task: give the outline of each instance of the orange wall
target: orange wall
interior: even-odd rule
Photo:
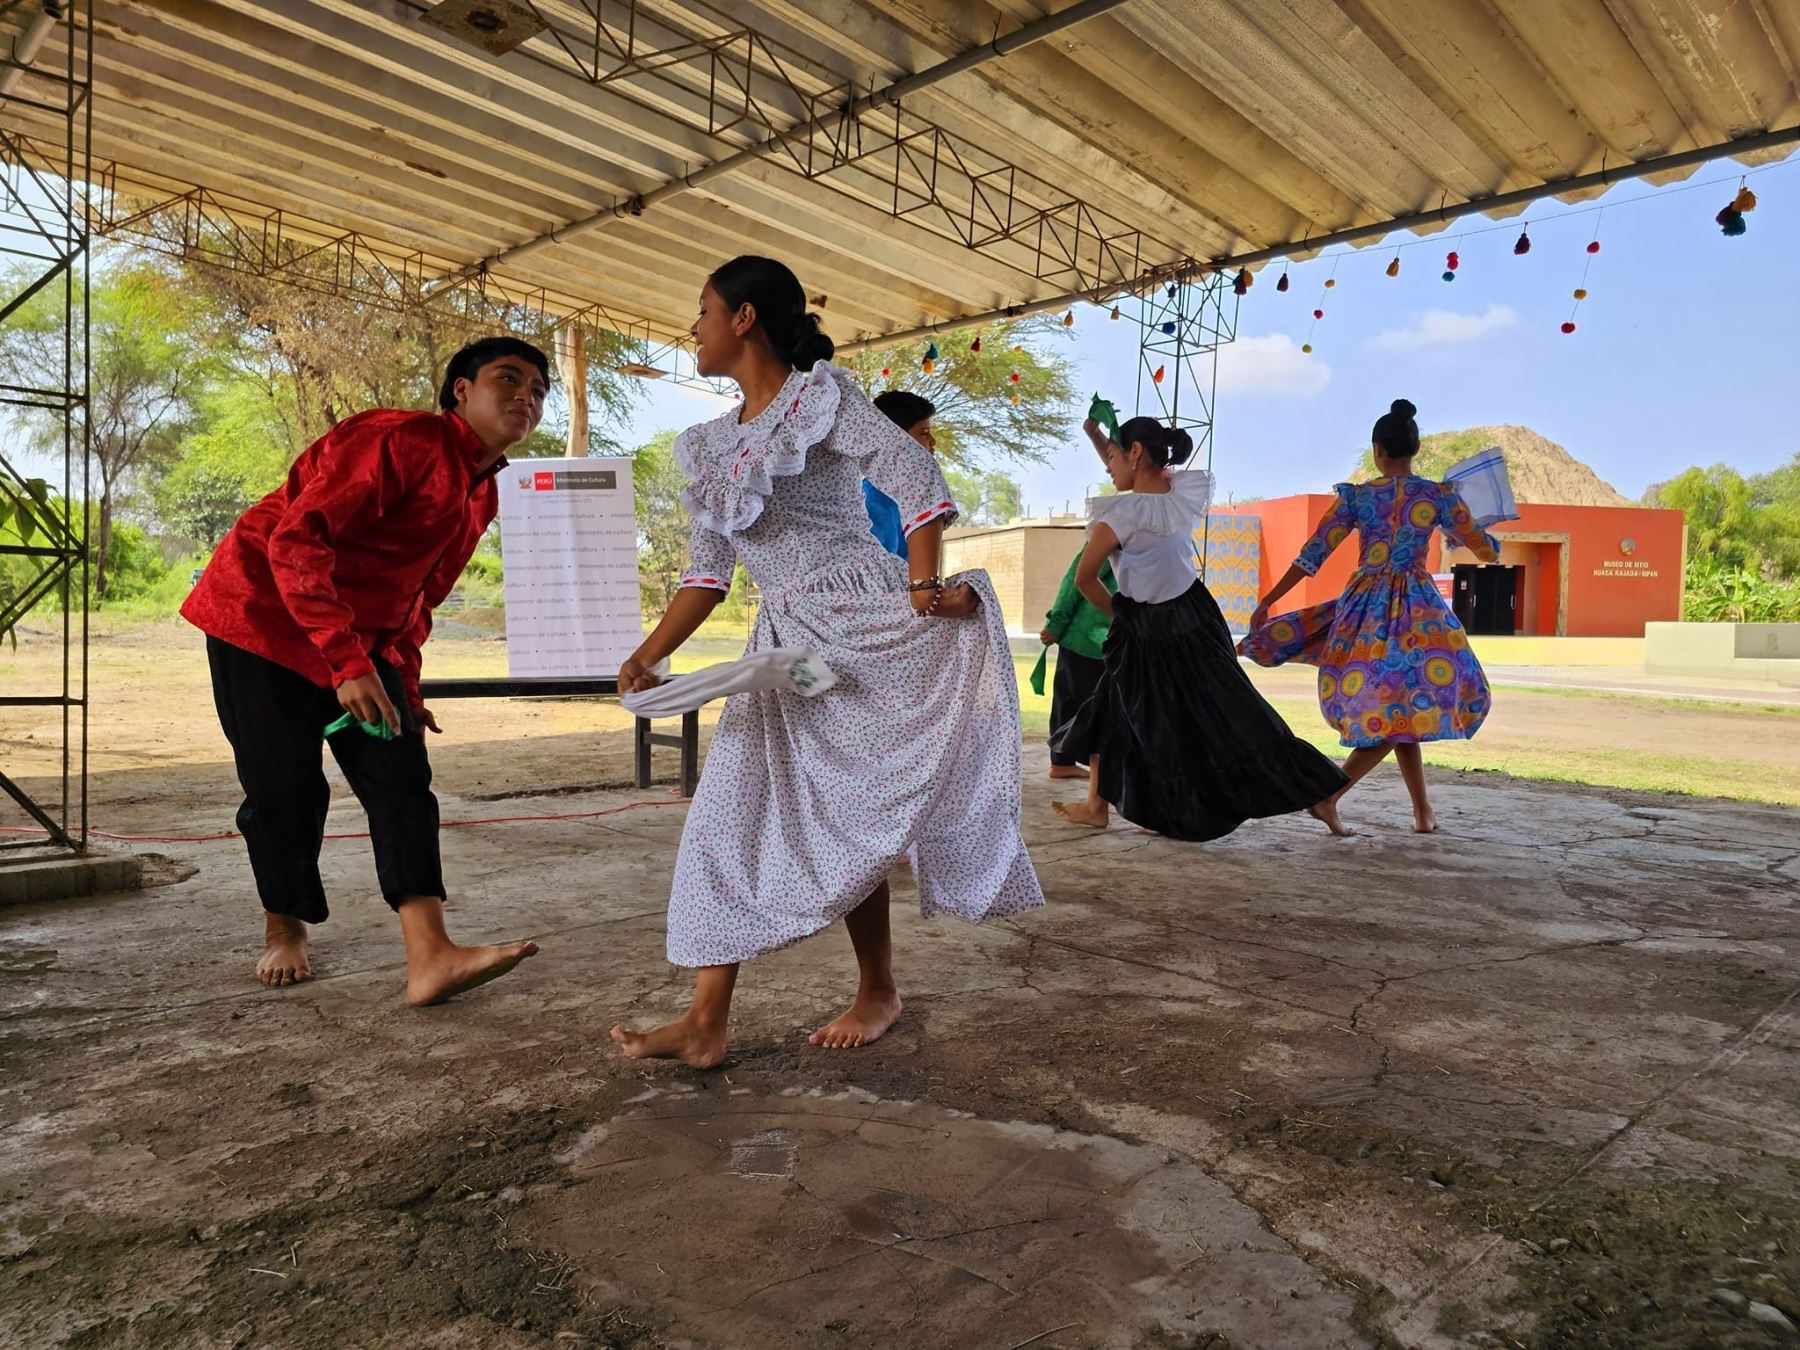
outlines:
[[[1646,622],[1679,620],[1685,555],[1683,514],[1661,509],[1532,505],[1520,505],[1520,520],[1505,523],[1495,531],[1502,543],[1530,535],[1567,535],[1569,540],[1565,635],[1590,637],[1642,637]],[[1284,573],[1334,500],[1330,494],[1307,494],[1214,509],[1223,513],[1257,515],[1262,523],[1261,574],[1265,591]],[[1354,539],[1339,548],[1315,577],[1302,582],[1282,603],[1297,609],[1338,597],[1356,564],[1359,547]],[[1559,543],[1525,544],[1536,551],[1536,632],[1554,635],[1562,590]],[[1432,548],[1432,570],[1446,570],[1457,561],[1475,561],[1470,555],[1444,551],[1441,535]],[[1627,538],[1635,545],[1628,555],[1621,545]]]
[[[1334,493],[1297,495],[1237,506],[1214,507],[1216,513],[1260,516],[1262,530],[1260,567],[1262,579],[1261,590],[1265,593],[1286,571],[1328,510],[1336,503]],[[1317,576],[1302,581],[1282,602],[1282,610],[1302,608],[1338,598],[1356,565],[1357,551],[1354,543],[1346,543],[1329,558]]]
[[[1646,622],[1680,620],[1685,550],[1684,518],[1679,510],[1539,505],[1520,505],[1520,519],[1497,527],[1500,538],[1524,534],[1565,534],[1569,535],[1566,635],[1588,637],[1643,637]],[[1540,600],[1546,631],[1552,632],[1559,581],[1553,576],[1541,581],[1547,593]],[[1555,555],[1554,548],[1545,548],[1546,572]],[[1627,539],[1634,545],[1629,555],[1623,548]]]

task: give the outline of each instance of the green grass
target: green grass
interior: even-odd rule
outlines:
[[[1474,740],[1434,742],[1425,748],[1427,764],[1440,768],[1504,773],[1527,779],[1702,797],[1714,797],[1782,805],[1800,805],[1800,765],[1778,768],[1717,755],[1668,753],[1651,742],[1647,733],[1645,743],[1595,747],[1547,737],[1528,741],[1491,735]],[[1767,709],[1581,690],[1550,690],[1533,687],[1505,687],[1508,699],[1539,699],[1556,702],[1575,697],[1628,702],[1634,709],[1661,706],[1675,713],[1741,718],[1750,724],[1774,715],[1785,722],[1800,715],[1800,710],[1786,707]],[[1298,737],[1340,761],[1348,753],[1322,719],[1315,699],[1278,692],[1268,699]],[[1020,686],[1023,737],[1028,741],[1041,740],[1048,732],[1049,697],[1034,695],[1026,682],[1036,657],[1014,657]],[[1786,725],[1769,728],[1772,736],[1791,735]]]
[[[1650,694],[1628,691],[1544,686],[1493,680],[1492,688],[1530,695],[1569,699],[1625,700],[1644,707],[1683,712],[1704,711],[1723,715],[1770,716],[1800,718],[1800,704],[1757,704],[1748,702]]]

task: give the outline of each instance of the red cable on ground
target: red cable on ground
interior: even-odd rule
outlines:
[[[569,821],[598,818],[637,809],[689,805],[686,799],[665,801],[639,801],[612,808],[572,813],[508,816],[439,822],[441,829],[513,823]],[[89,830],[90,837],[117,842],[146,843],[204,843],[240,838],[242,834],[234,831],[198,836],[131,835]],[[33,827],[0,827],[0,834],[47,834],[43,830]],[[366,832],[325,834],[325,840],[367,839],[370,835]]]

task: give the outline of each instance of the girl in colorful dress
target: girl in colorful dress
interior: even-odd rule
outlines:
[[[1353,784],[1393,752],[1411,797],[1416,831],[1429,834],[1437,829],[1423,773],[1421,742],[1473,737],[1491,707],[1490,689],[1461,625],[1440,595],[1426,567],[1433,531],[1440,529],[1484,562],[1496,561],[1500,549],[1452,487],[1410,473],[1419,440],[1414,404],[1401,398],[1373,425],[1373,456],[1380,478],[1365,484],[1338,483],[1336,501],[1287,573],[1262,599],[1240,650],[1264,667],[1295,660],[1317,666],[1321,712],[1351,751],[1343,768]],[[1360,535],[1361,561],[1339,599],[1270,620],[1267,612],[1304,577],[1314,575],[1352,530]]]
[[[1087,800],[1054,808],[1073,823],[1104,828],[1112,806],[1146,831],[1202,842],[1229,834],[1246,820],[1306,810],[1342,834],[1333,803],[1348,781],[1329,759],[1296,737],[1250,682],[1237,659],[1225,619],[1194,567],[1193,531],[1210,503],[1212,476],[1205,471],[1167,472],[1188,459],[1194,446],[1188,433],[1140,416],[1124,423],[1114,444],[1092,419],[1083,424],[1120,494],[1090,499],[1088,540],[1077,571],[1077,586],[1090,603],[1112,618],[1099,685],[1069,723],[1053,733],[1053,750],[1091,765]],[[1101,566],[1110,560],[1119,590],[1115,596],[1100,582]]]
[[[762,598],[746,652],[798,646],[819,652],[839,683],[815,699],[775,690],[734,695],[724,705],[680,842],[668,914],[667,959],[698,970],[691,1006],[681,1019],[646,1033],[615,1026],[611,1036],[630,1057],[675,1057],[705,1069],[724,1059],[730,1002],[740,962],[789,945],[844,919],[859,963],[859,988],[850,1009],[812,1034],[813,1044],[843,1049],[878,1039],[902,1011],[891,963],[888,873],[909,860],[925,916],[948,913],[974,922],[1021,913],[1044,902],[1021,836],[1021,740],[1015,671],[999,605],[985,573],[972,571],[949,583],[938,576],[942,531],[958,514],[934,457],[872,405],[849,372],[829,364],[833,350],[792,271],[769,258],[739,257],[719,268],[704,287],[694,333],[699,373],[735,380],[743,402],[679,437],[674,453],[690,484],[682,496],[691,518],[690,565],[663,618],[618,673],[621,694],[657,683],[651,668],[682,646],[728,591],[739,559],[759,586]],[[905,560],[888,553],[871,533],[860,487],[865,477],[899,504],[909,547]]]

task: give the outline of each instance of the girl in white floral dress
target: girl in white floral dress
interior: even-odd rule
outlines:
[[[738,964],[845,920],[859,962],[859,988],[850,1009],[812,1034],[812,1043],[840,1049],[876,1040],[901,1012],[891,964],[888,874],[903,858],[911,862],[923,912],[981,921],[1037,908],[1044,900],[1021,837],[1021,741],[1015,671],[998,604],[985,573],[968,573],[951,585],[938,578],[941,534],[957,513],[936,460],[871,404],[848,372],[828,364],[833,350],[792,271],[774,260],[742,256],[717,269],[704,289],[694,333],[699,372],[736,381],[743,404],[679,437],[675,456],[691,483],[682,496],[691,516],[690,567],[662,620],[618,673],[621,694],[656,683],[650,669],[681,646],[725,595],[740,559],[762,594],[747,652],[798,646],[819,651],[839,682],[815,699],[777,691],[733,695],[724,706],[682,835],[668,914],[667,951],[671,963],[698,968],[692,1004],[682,1019],[643,1034],[616,1026],[611,1035],[631,1057],[676,1057],[701,1068],[721,1062]],[[888,553],[869,531],[861,485],[865,477],[899,503],[909,545],[905,561]]]

